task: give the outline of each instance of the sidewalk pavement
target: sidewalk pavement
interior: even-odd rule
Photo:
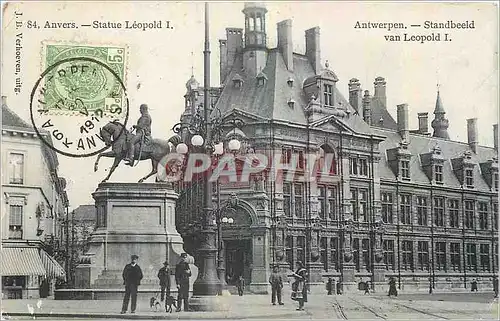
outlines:
[[[145,300],[138,300],[136,313],[120,314],[122,300],[53,300],[49,299],[3,300],[1,309],[3,318],[23,316],[36,317],[68,318],[92,318],[115,319],[194,319],[298,319],[312,319],[311,310],[315,310],[315,317],[331,318],[327,310],[333,310],[333,303],[329,304],[326,300],[333,302],[332,297],[328,298],[324,295],[309,296],[309,302],[315,302],[306,306],[306,311],[296,311],[297,303],[284,296],[284,306],[270,304],[270,295],[247,295],[240,297],[235,295],[226,297],[231,307],[230,311],[208,312],[177,312],[167,313],[163,311],[153,311]]]

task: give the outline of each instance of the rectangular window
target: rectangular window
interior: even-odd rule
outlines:
[[[359,216],[358,197],[358,193],[356,189],[351,189],[351,200],[353,219],[354,221],[358,221],[359,220]]]
[[[9,178],[9,183],[12,184],[23,184],[24,182],[24,154],[18,153],[10,153],[9,156],[9,163],[10,167]]]
[[[478,205],[479,224],[479,228],[483,230],[487,230],[488,228],[488,204],[485,202],[479,202]]]
[[[282,149],[281,162],[283,164],[289,164],[291,163],[292,153],[292,149],[290,148],[284,148]]]
[[[353,261],[355,265],[356,269],[356,271],[360,271],[360,267],[359,248],[359,239],[355,238],[351,241],[353,241]]]
[[[413,254],[412,241],[402,241],[402,257],[401,268],[404,270],[413,270]]]
[[[440,227],[444,226],[444,198],[442,197],[435,197],[434,200],[434,222],[435,226],[440,226]]]
[[[302,218],[303,216],[303,210],[304,206],[303,197],[303,185],[301,184],[294,184],[294,191],[295,211],[295,216]]]
[[[422,226],[426,226],[427,224],[427,198],[423,196],[417,196],[417,224]]]
[[[358,159],[356,158],[350,158],[350,174],[353,175],[358,175]]]
[[[367,194],[368,194],[366,190],[360,190],[359,193],[359,220],[362,222],[367,222],[368,220],[368,209],[367,204],[368,198]]]
[[[326,195],[326,187],[324,186],[318,186],[319,192],[318,200],[319,206],[319,213],[320,218],[325,219],[326,217],[327,210]]]
[[[460,253],[460,244],[458,243],[450,243],[450,253],[451,269],[455,271],[460,271],[461,260]]]
[[[446,270],[446,243],[444,242],[437,242],[435,243],[436,249],[435,248],[436,258],[436,265],[435,265],[437,270]]]
[[[418,241],[417,247],[418,253],[417,252],[418,258],[418,264],[417,268],[421,270],[427,270],[429,266],[429,249],[428,242],[426,241]]]
[[[401,224],[407,224],[407,225],[411,224],[411,196],[407,194],[401,194],[400,197],[400,220]]]
[[[468,187],[472,188],[474,184],[473,183],[473,170],[471,169],[466,169],[465,172],[465,185]]]
[[[331,186],[327,188],[327,198],[328,210],[330,219],[335,220],[337,220],[337,196],[336,187],[332,186]]]
[[[493,203],[492,209],[493,215],[493,228],[494,230],[498,230],[498,203]]]
[[[299,260],[303,262],[305,262],[305,237],[303,236],[298,236],[297,239],[297,260]]]
[[[291,235],[287,235],[289,236],[286,236],[286,242],[285,246],[286,254],[286,259],[287,263],[289,263],[291,268],[293,269],[294,264],[293,255],[293,239]]]
[[[19,205],[10,205],[9,222],[9,238],[12,239],[22,239],[23,235],[22,233],[23,217],[23,206]]]
[[[362,253],[363,265],[367,271],[370,271],[370,240],[368,239],[363,239],[362,242]]]
[[[384,223],[393,223],[393,193],[383,192],[381,193],[382,219]]]
[[[459,226],[459,201],[454,199],[453,200],[449,200],[448,203],[449,213],[450,227],[458,228]]]
[[[467,268],[466,266],[467,270],[472,271],[477,271],[476,251],[476,244],[472,243],[467,243],[466,246]]]
[[[465,221],[464,223],[466,228],[471,229],[475,228],[474,227],[474,201],[470,200],[466,200],[465,203],[465,211],[464,215],[465,217]]]
[[[404,179],[410,179],[410,162],[407,160],[401,160],[401,177]]]
[[[435,176],[435,182],[438,183],[442,183],[443,181],[443,165],[437,164],[435,166],[434,164]]]
[[[490,271],[490,260],[489,245],[487,244],[480,244],[480,265],[481,271]]]
[[[394,245],[394,241],[392,240],[383,240],[383,251],[384,263],[386,267],[386,270],[394,270],[395,268],[395,260]]]
[[[329,84],[324,84],[324,96],[325,106],[333,106],[333,86]]]
[[[330,265],[336,270],[334,271],[338,271],[339,269],[340,264],[339,253],[338,248],[339,250],[339,239],[337,238],[331,238],[330,241],[330,260],[332,264]]]
[[[324,270],[327,271],[328,271],[327,249],[327,238],[325,237],[321,237],[320,240],[320,259],[323,264]]]
[[[359,175],[364,176],[368,176],[368,164],[367,159],[363,158],[361,158],[358,160],[359,164]]]
[[[291,217],[291,185],[292,184],[284,182],[286,183],[283,183],[283,190],[284,204],[283,206],[284,212],[287,217]]]

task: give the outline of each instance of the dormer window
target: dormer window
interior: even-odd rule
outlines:
[[[324,84],[324,105],[327,106],[333,106],[333,85],[329,84]]]
[[[465,169],[465,183],[466,187],[471,188],[473,188],[473,170],[471,169]]]
[[[409,180],[410,178],[410,162],[407,160],[401,160],[401,175],[402,179]]]
[[[288,86],[291,87],[293,86],[293,82],[294,82],[293,78],[289,77],[287,81]]]
[[[261,71],[256,77],[257,79],[257,85],[259,86],[263,86],[267,80],[268,79],[266,75],[266,74]]]
[[[233,84],[234,87],[237,88],[241,88],[243,84],[243,79],[239,74],[235,74],[235,75],[232,80]]]
[[[294,98],[290,98],[287,103],[290,108],[293,109],[295,104],[295,100],[292,99]]]
[[[442,184],[443,182],[443,165],[439,164],[435,164],[437,165],[434,165],[434,178],[436,183]]]

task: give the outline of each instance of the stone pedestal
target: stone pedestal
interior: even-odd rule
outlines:
[[[355,279],[355,265],[352,263],[344,263],[343,267],[342,276],[342,288],[344,293],[346,292],[350,292],[357,291],[357,283]]]
[[[307,263],[307,268],[309,271],[309,286],[311,293],[315,294],[324,293],[325,291],[325,285],[323,281],[322,275],[323,269],[323,263],[317,262],[309,262],[311,263]]]
[[[122,271],[125,265],[130,262],[130,257],[133,253],[139,256],[138,264],[141,266],[144,276],[139,290],[145,291],[150,289],[158,292],[159,286],[157,272],[163,266],[163,262],[167,259],[173,271],[183,251],[183,241],[175,227],[175,203],[178,197],[168,184],[154,183],[104,183],[99,185],[97,189],[93,194],[97,211],[97,227],[91,236],[89,249],[82,258],[76,272],[77,285],[82,288],[105,289],[123,289]],[[191,264],[191,287],[197,277],[198,270],[194,264],[194,259],[190,256],[187,261]],[[172,286],[175,290],[174,275],[172,275]]]

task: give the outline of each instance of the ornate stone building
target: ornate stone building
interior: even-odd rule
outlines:
[[[419,128],[411,131],[408,124],[408,104],[398,105],[396,121],[387,109],[385,78],[375,78],[373,95],[367,90],[363,91],[357,78],[348,82],[349,97],[345,98],[339,91],[339,80],[328,64],[321,64],[320,32],[318,26],[305,31],[306,53],[293,53],[291,20],[279,22],[277,48],[268,48],[266,44],[266,10],[263,5],[252,3],[244,6],[245,29],[226,28],[227,39],[220,40],[220,75],[222,87],[210,89],[213,105],[225,117],[237,117],[245,120],[245,127],[228,133],[226,140],[236,137],[244,142],[240,153],[244,155],[250,146],[254,152],[269,155],[282,152],[282,163],[288,165],[295,154],[298,161],[290,171],[298,177],[304,172],[304,154],[334,155],[327,177],[315,182],[257,179],[250,182],[220,183],[221,204],[232,193],[237,193],[240,200],[237,211],[226,214],[233,217],[234,224],[223,223],[222,232],[226,273],[231,277],[243,275],[252,292],[267,291],[267,282],[272,265],[278,264],[286,270],[295,269],[297,260],[304,261],[309,271],[311,285],[321,285],[329,276],[342,283],[345,290],[356,289],[360,281],[371,281],[377,291],[386,286],[389,277],[395,277],[402,289],[461,289],[470,287],[470,282],[475,278],[482,288],[491,288],[495,273],[498,269],[498,153],[497,125],[494,126],[495,147],[487,147],[478,145],[476,119],[467,120],[468,143],[451,141],[447,132],[448,124],[444,107],[438,91],[431,134],[428,125],[428,113],[418,113]],[[180,188],[180,197],[177,210],[177,227],[193,253],[196,248],[196,228],[188,223],[195,221],[201,210],[198,187],[194,185]],[[203,100],[203,89],[193,78],[187,83],[186,107],[182,120],[189,119]]]

